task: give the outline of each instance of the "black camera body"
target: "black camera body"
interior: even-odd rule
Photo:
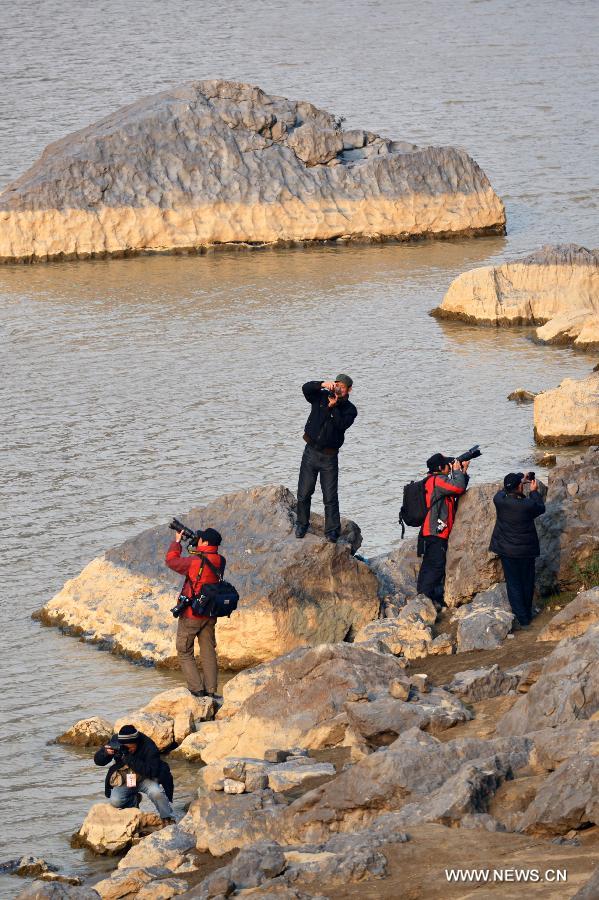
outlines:
[[[336,394],[335,390],[331,390],[322,388],[325,395],[329,398],[335,397],[337,395]]]
[[[192,530],[177,519],[177,518],[173,518],[169,526],[169,528],[177,532],[182,532],[187,548],[198,546],[197,545],[201,532]]]
[[[110,739],[107,746],[113,750],[113,757],[115,764],[119,765],[119,766],[123,764],[126,753],[125,749],[121,743],[114,734]]]
[[[177,598],[177,602],[173,608],[171,608],[171,612],[174,618],[179,618],[186,608],[191,604],[191,600],[182,594]]]

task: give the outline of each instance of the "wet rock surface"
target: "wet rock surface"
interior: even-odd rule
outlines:
[[[367,565],[351,555],[362,541],[357,525],[344,519],[340,543],[332,544],[324,540],[321,517],[314,514],[312,530],[302,542],[295,539],[295,497],[284,487],[269,486],[226,495],[180,516],[192,529],[209,523],[223,534],[223,552],[227,559],[227,577],[235,584],[242,600],[230,618],[220,618],[217,627],[219,666],[240,669],[276,657],[297,646],[338,641],[376,617],[379,609],[378,581]],[[183,579],[164,565],[164,557],[173,533],[165,525],[147,530],[94,560],[40,611],[41,621],[56,625],[136,659],[175,665],[175,621],[169,612]]]
[[[48,146],[37,163],[0,194],[0,261],[120,255],[134,252],[195,249],[216,244],[257,244],[357,238],[374,239],[505,231],[505,209],[481,169],[464,151],[452,148],[420,147],[357,130],[343,132],[337,118],[309,103],[266,94],[256,86],[230,81],[193,81],[140,100],[91,125]]]

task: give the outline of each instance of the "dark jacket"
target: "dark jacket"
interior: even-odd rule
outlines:
[[[187,597],[199,596],[203,584],[218,583],[218,577],[209,566],[204,563],[202,559],[204,555],[215,568],[224,574],[226,563],[225,558],[219,554],[216,546],[208,546],[203,552],[185,557],[181,556],[182,548],[180,543],[172,541],[168,549],[165,560],[166,565],[173,570],[187,577],[180,592]],[[192,611],[191,606],[187,606],[181,617],[199,620],[208,618],[204,616],[196,616]]]
[[[460,471],[453,471],[452,476],[440,474],[430,474],[425,480],[425,494],[428,511],[421,530],[422,537],[435,536],[447,540],[453,527],[458,499],[466,490],[469,479],[468,473]]]
[[[169,765],[161,759],[158,748],[152,739],[140,732],[137,751],[131,755],[124,749],[122,765],[126,765],[139,776],[140,781],[146,778],[156,781],[163,786],[167,795],[172,801],[173,783]],[[110,797],[112,788],[110,782],[111,775],[121,767],[115,763],[114,757],[107,752],[104,745],[95,752],[94,761],[96,765],[103,766],[112,763],[107,773],[105,781],[105,797]]]
[[[504,490],[500,490],[493,499],[496,509],[497,520],[492,534],[489,550],[497,555],[520,559],[536,557],[540,555],[539,542],[534,520],[545,512],[545,505],[538,491],[531,491],[528,497],[518,493],[508,493]]]
[[[357,415],[357,408],[347,399],[339,401],[332,408],[328,407],[328,395],[322,388],[322,381],[312,381],[304,384],[302,390],[306,399],[311,405],[311,410],[304,429],[310,443],[317,449],[321,451],[327,449],[337,450],[343,445],[345,432],[353,423]]]

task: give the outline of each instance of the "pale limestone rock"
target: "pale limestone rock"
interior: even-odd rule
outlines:
[[[599,622],[599,587],[595,587],[589,590],[580,592],[575,599],[571,602],[555,616],[550,621],[537,637],[537,641],[556,641],[568,637],[577,637],[583,634],[589,626]]]
[[[174,723],[173,719],[160,713],[139,711],[135,711],[122,717],[115,722],[114,729],[116,734],[122,726],[129,724],[134,725],[138,730],[154,741],[159,750],[164,750],[170,747],[174,742]]]
[[[221,618],[217,625],[218,662],[222,668],[243,668],[271,659],[301,645],[340,641],[377,615],[379,604],[377,578],[367,565],[351,554],[362,542],[358,526],[344,519],[341,539],[336,545],[324,540],[322,517],[313,514],[311,530],[303,541],[295,539],[295,497],[283,486],[267,486],[225,495],[180,517],[194,529],[209,521],[224,536],[223,551],[227,559],[227,575],[242,596],[238,610],[229,618]],[[131,657],[169,665],[176,665],[176,624],[169,611],[183,579],[164,565],[164,557],[173,533],[164,525],[144,531],[90,563],[77,577],[66,583],[61,591],[38,614],[42,621],[102,643]]]
[[[75,838],[76,842],[85,845],[96,853],[112,855],[121,851],[130,845],[138,835],[141,821],[141,813],[137,808],[125,809],[116,809],[109,804],[103,803],[92,806]]]
[[[136,896],[140,900],[169,900],[173,897],[184,893],[189,890],[189,883],[185,880],[181,878],[168,878],[155,881],[150,883],[140,889]]]
[[[181,743],[170,755],[174,758],[184,759],[190,762],[201,761],[203,751],[208,744],[217,739],[224,725],[221,721],[202,723],[196,732],[192,733],[185,738]]]
[[[139,843],[135,844],[119,862],[118,867],[119,871],[140,867],[167,866],[170,861],[194,848],[196,844],[196,837],[193,831],[193,823],[188,813],[179,823],[165,827],[146,836]]]
[[[346,734],[348,722],[344,706],[349,693],[387,692],[389,681],[403,672],[402,662],[389,654],[381,654],[354,644],[340,643],[296,650],[261,667],[270,674],[267,679],[263,670],[260,679],[254,682],[243,672],[227,684],[226,689],[239,677],[246,686],[253,683],[253,691],[230,716],[202,726],[200,736],[211,725],[219,727],[208,734],[208,741],[200,751],[203,760],[208,763],[231,755],[261,758],[273,746],[312,749],[345,745],[351,739]],[[189,736],[180,748],[180,753],[195,736]]]
[[[431,628],[438,616],[432,601],[421,594],[407,601],[395,617],[376,620],[362,627],[355,636],[355,643],[360,644],[377,640],[386,645],[393,654],[403,656],[407,659],[416,659],[431,654],[452,653],[452,643],[445,634],[442,641],[434,640]]]
[[[599,250],[591,251],[575,245],[548,245],[521,260],[509,261],[499,265],[479,268],[463,273],[452,282],[440,307],[432,312],[440,317],[457,318],[477,323],[497,325],[512,324],[537,325],[537,337],[540,341],[555,343],[573,343],[577,348],[593,350],[599,347]]]
[[[94,716],[87,719],[80,720],[64,733],[57,738],[56,742],[60,744],[89,747],[93,745],[97,747],[107,742],[113,733],[112,723],[102,717]]]
[[[174,739],[175,743],[179,745],[185,738],[195,731],[195,723],[193,715],[189,712],[181,712],[176,715],[174,719],[173,728]]]
[[[567,378],[556,388],[538,395],[534,401],[534,432],[536,443],[556,445],[581,444],[587,445],[599,443],[599,372],[593,372],[587,377],[581,380]]]
[[[223,784],[223,789],[225,794],[241,794],[245,792],[245,783],[229,778],[225,778]]]
[[[452,621],[457,621],[457,652],[464,652],[474,650],[489,650],[498,648],[511,630],[514,618],[507,596],[507,591],[505,583],[490,586],[487,590],[477,593],[472,601],[456,610],[452,616]]]
[[[455,234],[504,233],[505,209],[481,169],[464,151],[448,147],[419,147],[353,131],[345,137],[335,117],[309,104],[266,94],[255,86],[229,81],[190,82],[139,101],[48,146],[37,163],[0,194],[0,261],[119,255],[135,252],[195,249],[218,244],[277,243],[344,238],[373,239]]]
[[[496,664],[495,664],[488,668],[484,668],[465,670],[454,675],[452,681],[447,685],[447,689],[467,702],[471,703],[507,694],[518,687],[519,679],[518,674],[505,672]]]
[[[163,692],[153,697],[151,701],[142,708],[142,712],[157,712],[174,719],[181,714],[190,714],[196,724],[197,723],[213,719],[216,708],[214,700],[210,697],[194,697],[186,687],[178,687]]]
[[[144,886],[160,876],[169,875],[169,870],[161,867],[153,867],[151,868],[129,868],[122,871],[118,869],[107,878],[101,880],[94,885],[94,889],[103,900],[120,900],[135,894]]]

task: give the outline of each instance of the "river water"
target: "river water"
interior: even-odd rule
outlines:
[[[227,77],[258,83],[268,91],[306,99],[346,117],[346,127],[361,127],[418,143],[463,145],[479,161],[508,207],[508,236],[466,241],[158,258],[0,268],[2,456],[2,691],[0,861],[25,853],[37,853],[73,872],[87,873],[108,865],[67,844],[91,803],[100,799],[103,776],[87,753],[46,743],[85,714],[115,717],[176,682],[177,676],[133,665],[35,624],[29,617],[92,557],[136,532],[226,491],[277,481],[295,488],[306,407],[299,390],[303,380],[350,371],[359,417],[342,451],[341,508],[363,527],[367,555],[397,542],[396,514],[402,483],[422,470],[422,461],[435,449],[456,453],[479,441],[485,453],[471,471],[485,480],[533,463],[532,410],[506,402],[507,392],[520,385],[536,391],[587,373],[597,359],[531,343],[525,330],[488,330],[437,322],[426,314],[439,303],[451,279],[466,268],[528,252],[551,240],[597,245],[598,5],[592,0],[471,0],[284,2],[280,0],[133,3],[26,0],[9,6],[5,0],[0,61],[0,187],[33,163],[45,144],[136,98],[190,78]],[[192,795],[193,770],[178,766],[178,804]],[[12,897],[22,883],[2,877],[0,895]]]

